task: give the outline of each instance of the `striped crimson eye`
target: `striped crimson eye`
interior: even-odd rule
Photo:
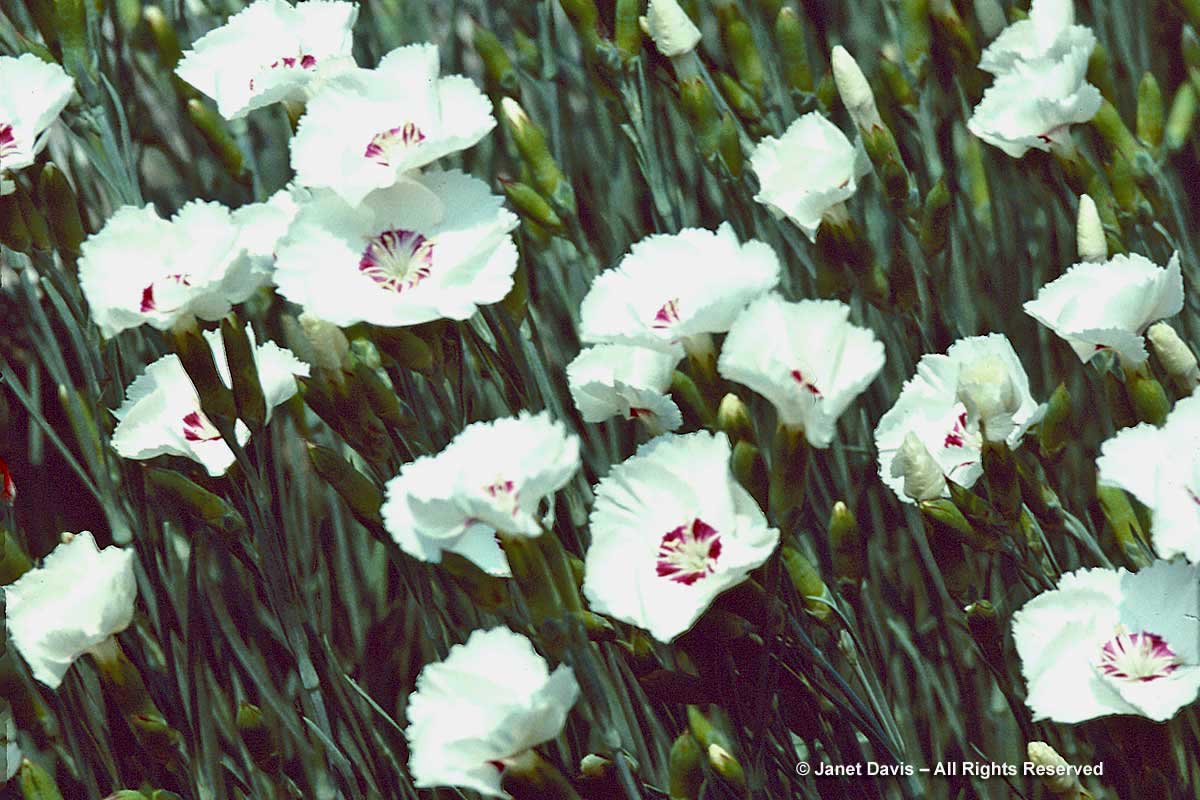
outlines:
[[[363,154],[365,158],[371,159],[382,166],[391,166],[395,155],[420,144],[426,140],[426,134],[412,121],[376,134],[367,146]]]
[[[359,263],[359,270],[385,289],[397,293],[413,287],[429,276],[433,265],[434,243],[423,235],[409,230],[395,229],[385,231],[374,238],[367,244]]]
[[[18,147],[12,125],[5,123],[0,123],[0,160],[16,152]]]
[[[1162,636],[1146,631],[1132,633],[1121,632],[1102,645],[1098,667],[1103,676],[1120,681],[1135,682],[1148,682],[1167,677],[1181,665],[1181,661]]]
[[[655,572],[661,577],[689,586],[714,572],[722,550],[721,539],[716,529],[698,518],[689,523],[678,527],[664,534],[659,546]]]

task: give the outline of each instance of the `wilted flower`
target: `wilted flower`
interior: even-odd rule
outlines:
[[[1081,360],[1085,363],[1101,350],[1113,350],[1129,367],[1144,363],[1148,357],[1142,335],[1150,324],[1178,313],[1183,307],[1183,283],[1178,255],[1174,253],[1165,270],[1139,254],[1117,255],[1103,263],[1079,263],[1055,280],[1040,289],[1036,298],[1023,304],[1026,312],[1068,342]]]
[[[811,241],[815,241],[817,230],[824,216],[856,193],[858,179],[870,171],[870,163],[863,148],[852,144],[836,126],[815,110],[794,121],[780,138],[766,137],[757,144],[750,157],[751,167],[759,181],[760,188],[754,199],[765,205],[777,216],[785,216],[801,228]]]
[[[112,437],[112,447],[124,458],[143,460],[162,455],[182,456],[198,462],[213,476],[223,475],[236,458],[215,426],[202,411],[198,394],[177,355],[168,354],[149,365],[128,387],[125,402],[114,414],[119,420]],[[292,397],[297,391],[295,376],[308,376],[309,368],[288,351],[270,341],[255,347],[255,361],[269,417],[271,409]],[[203,333],[212,349],[215,364],[222,381],[229,387],[231,381],[223,341],[218,331]],[[250,430],[239,420],[234,430],[238,444],[244,444],[250,438]],[[253,331],[248,325],[246,331],[252,346],[255,340]]]
[[[466,319],[474,314],[478,306],[498,302],[511,290],[517,262],[517,250],[508,233],[519,223],[517,217],[503,208],[502,199],[490,193],[486,183],[455,170],[416,175],[368,195],[359,206],[351,206],[335,194],[323,191],[303,206],[278,249],[275,277],[279,293],[321,319],[343,326],[363,322],[387,326],[406,326],[441,318]]]
[[[84,531],[65,539],[45,558],[41,567],[28,572],[6,589],[6,622],[13,641],[37,680],[51,688],[59,687],[67,670],[75,660],[129,626],[132,620],[137,588],[134,576],[134,555],[132,550],[110,547],[99,550],[91,533]]]
[[[291,144],[291,160],[298,182],[309,187],[332,189],[353,206],[373,190],[389,187],[404,173],[426,165],[450,153],[473,146],[495,126],[490,102],[468,77],[456,76],[439,77],[438,49],[432,44],[419,44],[399,48],[385,55],[375,70],[355,69],[334,79],[311,99]]]
[[[45,145],[45,133],[66,106],[74,92],[74,80],[57,64],[44,62],[35,55],[27,53],[19,57],[0,56],[0,174],[10,172],[30,166]]]
[[[690,338],[727,331],[740,311],[752,300],[778,285],[781,265],[772,247],[756,240],[740,243],[730,224],[724,222],[716,232],[691,227],[676,234],[654,234],[635,244],[619,265],[598,275],[581,305],[580,337],[587,342],[614,342],[650,347],[670,352],[681,342],[687,348]]]
[[[646,16],[642,18],[642,24],[661,54],[667,57],[677,57],[692,52],[701,39],[701,32],[676,0],[650,0]]]
[[[750,571],[764,563],[779,543],[779,531],[770,527],[751,495],[734,479],[730,467],[731,448],[725,433],[700,432],[684,435],[667,434],[642,445],[634,456],[616,466],[598,485],[590,522],[592,541],[587,553],[583,590],[593,610],[648,630],[656,638],[667,643],[690,628],[720,593],[744,580]]]
[[[382,514],[386,528],[404,551],[423,561],[440,563],[444,550],[460,554],[490,573],[508,576],[508,563],[496,540],[496,532],[537,537],[543,530],[537,513],[543,500],[566,484],[580,466],[578,439],[546,413],[534,415],[522,411],[519,416],[469,424],[436,456],[424,456],[403,466],[399,474],[388,482]]]
[[[947,492],[947,484],[942,468],[916,434],[910,431],[906,434],[902,443],[891,461],[890,475],[903,481],[902,487],[904,496],[918,503],[943,497]]]
[[[417,788],[451,786],[470,789],[492,797],[508,797],[501,787],[501,775],[508,760],[561,734],[568,713],[579,697],[579,689],[571,668],[563,663],[551,673],[545,660],[536,653],[528,639],[505,628],[473,631],[465,644],[455,645],[443,661],[425,665],[416,679],[416,691],[407,698],[409,725],[405,732],[410,748],[409,766]]]
[[[219,27],[196,41],[177,66],[176,75],[216,101],[220,114],[228,120],[243,117],[251,111],[281,101],[304,101],[321,80],[355,66],[351,55],[352,29],[359,13],[356,3],[310,0],[293,6],[284,0],[257,0]]]
[[[945,476],[963,487],[971,487],[982,473],[982,437],[978,422],[958,397],[961,374],[982,362],[988,363],[988,371],[1003,370],[1014,394],[1003,406],[1015,409],[1005,426],[1011,426],[1005,438],[1010,448],[1017,448],[1025,432],[1042,417],[1044,410],[1031,396],[1027,374],[1007,337],[1000,333],[962,339],[954,343],[945,355],[927,354],[918,361],[916,374],[906,383],[892,408],[880,420],[875,431],[880,477],[902,501],[911,502],[904,490],[903,475],[893,474],[892,461],[908,434],[913,432],[941,467]]]
[[[1152,511],[1152,533],[1154,548],[1160,557],[1168,559],[1183,554],[1193,563],[1200,562],[1200,393],[1178,401],[1161,428],[1145,423],[1122,430],[1103,444],[1097,463],[1100,484],[1119,487],[1130,492]]]
[[[835,300],[804,300],[792,303],[773,293],[758,298],[736,318],[723,345],[717,367],[722,377],[748,386],[774,403],[781,424],[803,429],[808,442],[817,447],[828,447],[833,440],[837,419],[882,369],[885,359],[883,346],[870,330],[849,323],[849,306]]]
[[[571,395],[585,422],[599,423],[617,415],[643,423],[654,435],[678,428],[682,423],[681,411],[667,393],[679,355],[648,348],[614,344],[604,344],[583,350],[566,368]]]
[[[1083,49],[1088,56],[1095,45],[1095,36],[1087,26],[1076,25],[1073,0],[1034,0],[1027,19],[1017,21],[1007,27],[982,53],[979,68],[996,75],[1000,75],[1010,70],[1018,63],[1046,59],[1056,62],[1076,48]]]
[[[1137,573],[1105,569],[1082,569],[1062,576],[1056,589],[1040,594],[1013,615],[1013,636],[1028,689],[1026,701],[1036,720],[1048,718],[1061,723],[1075,723],[1112,714],[1132,714],[1158,721],[1168,720],[1182,707],[1194,701],[1200,688],[1200,575],[1197,567],[1178,562],[1159,561]]]
[[[193,317],[214,321],[227,314],[233,305],[244,301],[269,279],[269,261],[248,254],[248,234],[224,205],[196,200],[185,205],[168,221],[159,217],[152,206],[120,208],[100,232],[83,241],[79,269],[81,287],[91,309],[93,318],[103,334],[110,337],[124,330],[146,324],[163,331]],[[255,220],[243,211],[243,219]]]

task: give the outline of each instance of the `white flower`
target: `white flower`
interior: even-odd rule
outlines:
[[[256,261],[256,268],[259,273],[269,273],[273,268],[277,246],[302,206],[311,196],[306,190],[291,186],[277,192],[265,201],[242,206],[232,212],[231,217],[240,230],[240,242],[249,257]]]
[[[1085,194],[1080,197],[1076,233],[1077,252],[1080,260],[1090,262],[1102,262],[1108,258],[1107,242],[1102,222],[1094,201],[1089,195]]]
[[[850,307],[836,300],[804,300],[792,303],[773,293],[758,298],[736,318],[723,345],[717,367],[722,377],[749,387],[774,403],[781,424],[803,428],[810,445],[827,448],[834,438],[837,419],[884,367],[884,348],[871,331],[848,322]]]
[[[646,16],[642,18],[642,25],[653,40],[656,47],[662,55],[673,58],[685,55],[693,51],[701,38],[701,32],[676,0],[650,0]]]
[[[945,477],[964,487],[970,488],[982,473],[982,439],[978,419],[974,419],[957,396],[962,370],[984,361],[993,361],[991,368],[1006,367],[1007,377],[1018,400],[1006,440],[1009,447],[1016,448],[1029,427],[1041,419],[1045,409],[1030,394],[1028,377],[1009,340],[1001,333],[962,339],[954,343],[945,354],[926,354],[917,364],[916,374],[906,383],[892,408],[880,420],[875,431],[880,477],[903,502],[912,502],[904,490],[903,475],[894,475],[892,462],[909,432],[913,433],[941,466]]]
[[[213,476],[223,475],[236,458],[213,424],[202,411],[196,390],[177,356],[169,353],[149,365],[128,387],[125,402],[113,413],[119,421],[112,435],[112,447],[124,458],[143,460],[162,455],[182,456],[198,462]],[[297,391],[295,376],[308,376],[310,370],[289,351],[266,341],[253,350],[269,418],[271,409],[292,397]],[[221,379],[227,386],[232,385],[221,333],[213,331],[203,333],[213,350],[214,361]],[[234,431],[239,444],[245,444],[251,433],[239,420]],[[254,347],[254,331],[247,325],[246,334]]]
[[[815,110],[794,121],[780,138],[766,137],[757,144],[750,157],[751,167],[758,179],[760,188],[754,199],[765,205],[777,216],[786,216],[802,229],[811,241],[815,241],[818,227],[827,212],[854,195],[859,179],[870,171],[870,163],[862,147],[852,144],[836,126]]]
[[[1102,99],[1099,90],[1085,81],[1091,47],[1076,46],[1057,59],[1041,59],[1029,62],[1017,61],[987,89],[968,122],[968,128],[973,134],[1015,158],[1021,157],[1031,148],[1047,151],[1056,146],[1071,149],[1069,126],[1089,121],[1101,107]]]
[[[668,353],[648,348],[614,344],[606,344],[585,349],[567,366],[567,374],[571,395],[585,422],[599,423],[617,415],[642,422],[655,435],[678,428],[682,423],[681,411],[667,394],[675,367],[680,357],[678,352]]]
[[[331,188],[353,206],[373,190],[389,187],[405,172],[420,168],[448,154],[473,146],[496,126],[489,101],[470,79],[456,75],[439,78],[438,49],[432,44],[419,44],[396,49],[383,58],[375,70],[356,69],[336,78],[313,97],[291,143],[291,161],[298,182],[309,187]]]
[[[691,337],[727,331],[737,315],[750,301],[777,286],[780,274],[779,258],[768,244],[753,240],[741,244],[729,223],[723,223],[716,232],[691,227],[676,234],[654,234],[635,244],[617,267],[605,271],[596,277],[581,306],[580,335],[585,342],[614,342],[650,347],[669,352]]]
[[[226,24],[201,37],[183,57],[176,69],[179,77],[216,101],[220,114],[228,120],[243,117],[251,111],[281,101],[303,101],[326,78],[353,67],[352,48],[352,30],[359,10],[355,3],[309,0],[293,6],[283,0],[258,0],[230,18]]]
[[[1097,463],[1100,484],[1119,487],[1130,492],[1152,511],[1152,533],[1154,548],[1160,557],[1168,559],[1183,554],[1193,563],[1200,562],[1200,393],[1178,401],[1160,429],[1145,423],[1122,430],[1103,444]]]
[[[58,64],[46,63],[32,53],[17,57],[0,56],[0,174],[28,167],[45,145],[44,133],[51,126],[68,103],[74,92],[74,82]]]
[[[107,338],[144,323],[163,331],[193,316],[208,320],[221,319],[233,305],[244,301],[269,278],[267,262],[248,255],[246,234],[225,206],[196,200],[185,205],[170,221],[159,217],[152,206],[120,208],[98,233],[83,241],[79,266],[81,287],[99,328]]]
[[[134,574],[134,555],[132,550],[110,547],[99,550],[91,533],[83,531],[60,544],[45,558],[41,567],[28,572],[6,589],[6,622],[13,641],[37,680],[51,688],[59,687],[67,670],[75,660],[131,625],[137,590]]]
[[[479,306],[498,302],[511,290],[517,262],[517,249],[508,233],[519,224],[517,217],[503,208],[502,199],[491,194],[485,183],[456,170],[421,174],[369,194],[359,206],[351,206],[333,193],[323,192],[304,205],[278,249],[275,278],[280,293],[315,316],[341,326],[364,322],[387,326],[406,326],[442,318],[465,319],[473,315]]]
[[[1067,341],[1084,364],[1101,350],[1114,350],[1126,365],[1132,366],[1144,363],[1148,356],[1142,335],[1150,324],[1178,313],[1183,307],[1183,283],[1178,255],[1174,253],[1165,270],[1139,254],[1117,255],[1104,263],[1077,263],[1060,277],[1040,289],[1036,298],[1023,304],[1025,312]]]
[[[598,485],[590,522],[592,541],[587,553],[583,590],[592,609],[647,630],[657,639],[667,643],[690,628],[720,593],[744,580],[750,571],[764,563],[779,543],[779,531],[771,527],[750,494],[734,479],[729,464],[731,449],[725,433],[700,432],[684,435],[666,434],[641,446],[633,457],[618,465]]]
[[[1138,715],[1157,721],[1169,720],[1180,708],[1194,701],[1200,688],[1200,576],[1196,567],[1180,562],[1159,561],[1135,574],[1123,570],[1084,569],[1062,576],[1057,588],[1035,597],[1013,616],[1013,636],[1028,689],[1026,701],[1036,720],[1048,718],[1061,723],[1075,723],[1112,714]]]
[[[844,47],[838,45],[833,48],[831,56],[831,68],[839,96],[851,117],[860,129],[866,130],[883,125],[871,88],[856,60]]]
[[[963,366],[960,370],[956,392],[957,399],[962,402],[967,412],[969,421],[978,425],[985,440],[997,442],[1007,440],[1015,425],[1014,416],[1021,411],[1022,398],[1014,382],[1009,365],[1004,359],[996,356],[988,356]]]
[[[916,502],[936,499],[944,496],[948,489],[942,468],[916,434],[910,431],[905,436],[891,463],[890,476],[903,479],[903,495]]]
[[[466,643],[453,646],[445,660],[425,665],[416,679],[416,691],[408,697],[406,737],[410,748],[409,767],[418,788],[449,786],[470,789],[491,797],[507,797],[500,784],[505,761],[557,736],[562,732],[568,712],[578,699],[579,689],[571,668],[563,663],[551,673],[545,660],[536,653],[528,639],[505,628],[473,631]]]
[[[1017,63],[1041,60],[1057,61],[1074,49],[1083,48],[1089,57],[1095,45],[1095,36],[1089,28],[1074,24],[1075,18],[1073,0],[1034,0],[1027,19],[1018,21],[1009,26],[983,51],[979,68],[995,75],[1000,75],[1012,69]]]
[[[519,416],[469,424],[436,456],[424,456],[403,466],[399,474],[388,482],[382,513],[385,526],[404,551],[423,561],[440,563],[443,551],[458,553],[492,574],[508,576],[508,563],[496,540],[496,532],[537,537],[543,531],[537,514],[543,500],[566,484],[580,467],[579,440],[545,412],[535,415],[523,411]]]

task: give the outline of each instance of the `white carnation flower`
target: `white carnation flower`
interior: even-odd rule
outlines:
[[[836,300],[805,300],[790,303],[774,293],[758,298],[736,318],[723,345],[718,364],[719,373],[727,379],[747,386],[773,402],[781,424],[803,429],[810,445],[827,448],[835,436],[837,419],[884,367],[884,348],[871,331],[849,322],[850,307]]]
[[[731,226],[724,222],[716,232],[691,227],[676,234],[654,234],[635,244],[617,267],[605,271],[596,277],[581,306],[581,338],[587,342],[611,342],[650,347],[669,352],[691,338],[727,331],[739,312],[752,300],[778,285],[781,263],[770,245],[754,240],[741,244]]]
[[[1137,573],[1105,569],[1083,569],[1062,576],[1056,589],[1037,596],[1014,614],[1012,631],[1028,690],[1026,701],[1036,720],[1049,719],[1063,723],[1075,723],[1112,714],[1139,715],[1159,722],[1172,718],[1179,709],[1194,701],[1200,688],[1200,575],[1197,567],[1178,562],[1159,561]]]
[[[1105,262],[1087,262],[1076,264],[1058,278],[1040,289],[1036,298],[1023,304],[1025,312],[1067,341],[1084,364],[1101,350],[1113,350],[1129,367],[1143,363],[1149,358],[1142,335],[1152,323],[1177,314],[1183,307],[1183,283],[1178,254],[1173,254],[1165,270],[1139,254],[1117,255]]]
[[[744,580],[750,571],[763,564],[779,544],[779,531],[771,527],[751,495],[734,479],[730,467],[731,447],[725,433],[700,432],[684,435],[665,434],[641,446],[633,457],[614,467],[596,488],[596,500],[590,517],[591,545],[587,553],[583,590],[592,609],[645,629],[657,639],[667,643],[690,628],[720,593]]]
[[[83,241],[79,264],[80,284],[101,333],[110,338],[123,330],[146,324],[163,331],[193,317],[215,321],[228,313],[233,305],[244,301],[269,279],[269,262],[252,257],[247,251],[247,234],[227,208],[217,203],[196,200],[188,203],[168,221],[159,217],[152,206],[120,208],[100,232]]]
[[[428,164],[448,154],[473,146],[495,127],[490,102],[468,77],[455,75],[439,78],[438,49],[432,44],[420,44],[399,48],[386,55],[375,70],[356,69],[336,78],[311,99],[291,144],[291,160],[298,182],[308,187],[333,189],[350,204],[358,204],[370,191],[392,186],[400,175]]]
[[[508,576],[508,563],[497,541],[496,532],[537,537],[542,531],[538,513],[543,500],[566,484],[580,467],[579,440],[545,412],[535,415],[522,411],[520,416],[470,424],[437,455],[425,456],[403,466],[399,474],[387,483],[382,514],[385,526],[404,551],[423,561],[440,563],[444,551],[456,552],[492,574]]]
[[[491,797],[508,797],[501,787],[501,774],[508,760],[556,737],[562,732],[568,713],[579,697],[579,688],[569,665],[560,665],[551,673],[545,660],[535,652],[528,638],[504,628],[473,631],[466,643],[453,646],[444,661],[427,664],[418,675],[415,692],[408,697],[406,737],[410,746],[409,767],[418,788],[449,786],[470,789]]]
[[[585,349],[569,364],[566,371],[571,395],[585,422],[596,423],[618,416],[642,422],[653,435],[677,429],[682,423],[682,416],[677,404],[667,395],[680,354],[627,345],[607,344]]]
[[[358,14],[357,3],[310,0],[293,5],[283,0],[257,0],[221,26],[197,40],[178,64],[175,72],[180,78],[215,100],[221,115],[227,119],[241,118],[251,111],[281,101],[303,101],[327,78],[354,67],[352,54],[352,29]]]
[[[850,142],[840,129],[815,110],[794,121],[780,138],[766,137],[756,145],[750,157],[750,164],[761,186],[754,200],[765,205],[777,216],[785,216],[802,229],[810,241],[815,241],[818,228],[825,214],[855,194],[858,180],[870,171],[870,163],[863,148]]]
[[[169,353],[149,365],[128,387],[125,402],[113,413],[119,421],[112,435],[112,446],[122,457],[142,461],[161,455],[183,456],[198,462],[213,476],[223,475],[236,458],[212,422],[202,411],[196,390],[178,357]],[[292,397],[297,391],[295,377],[309,375],[309,367],[301,362],[289,351],[269,341],[255,347],[253,330],[247,325],[246,332],[254,349],[256,365],[269,419],[271,410]],[[222,381],[229,387],[231,382],[223,341],[218,331],[203,333],[213,351],[214,362]],[[244,445],[251,435],[249,429],[239,420],[234,428],[237,441]]]
[[[6,623],[14,644],[29,665],[35,679],[52,688],[58,688],[71,664],[81,656],[127,628],[132,620],[137,590],[134,574],[134,554],[132,550],[110,547],[99,550],[91,533],[83,531],[60,544],[45,558],[41,567],[31,570],[6,589]]]
[[[45,62],[33,54],[25,54],[19,57],[0,56],[0,175],[30,166],[45,145],[45,133],[58,117],[74,93],[74,81],[59,65]]]
[[[369,194],[359,206],[352,206],[331,192],[318,193],[301,210],[278,249],[275,277],[279,293],[319,318],[343,326],[364,322],[386,326],[408,326],[441,318],[468,319],[480,306],[500,301],[512,289],[518,254],[509,233],[519,222],[483,182],[456,170],[418,175]]]
[[[1012,69],[1017,63],[1048,59],[1054,61],[1059,60],[1076,48],[1082,48],[1089,56],[1095,45],[1095,36],[1088,27],[1075,24],[1074,0],[1034,0],[1028,18],[1011,24],[983,51],[979,68],[995,75],[1000,75]]]
[[[1178,401],[1161,428],[1145,423],[1122,430],[1103,444],[1097,463],[1100,484],[1127,490],[1152,511],[1152,536],[1155,550],[1160,557],[1168,559],[1181,554],[1194,563],[1200,562],[1200,393]]]
[[[1011,421],[1005,440],[1010,448],[1018,447],[1026,431],[1043,416],[1044,410],[1031,396],[1027,374],[1009,340],[1001,333],[960,339],[944,354],[926,354],[917,364],[916,374],[906,383],[892,408],[880,420],[875,431],[880,477],[903,502],[913,502],[905,493],[903,474],[894,474],[892,462],[908,434],[913,433],[941,466],[944,476],[962,486],[970,488],[982,473],[982,437],[978,420],[959,398],[959,387],[963,371],[982,362],[990,362],[989,371],[1003,367],[1013,392]]]
[[[1060,58],[1016,62],[986,90],[966,125],[970,132],[1014,158],[1020,158],[1031,148],[1047,151],[1056,146],[1070,149],[1070,127],[1095,117],[1101,106],[1100,90],[1087,82],[1087,67],[1092,48],[1079,46],[1071,49]]]

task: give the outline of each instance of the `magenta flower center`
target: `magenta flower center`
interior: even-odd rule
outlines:
[[[697,517],[690,523],[677,527],[664,535],[659,545],[656,564],[656,572],[658,576],[689,586],[714,572],[722,547],[719,534],[714,528]]]
[[[14,132],[12,126],[6,123],[0,123],[0,158],[12,155],[18,148]]]
[[[283,69],[288,70],[300,69],[305,71],[315,69],[318,63],[316,57],[310,54],[301,53],[295,56],[287,56],[277,59],[266,66],[264,69],[277,70]],[[253,78],[249,82],[249,88],[253,91],[255,87],[255,82]]]
[[[220,433],[210,420],[202,412],[194,411],[183,417],[183,434],[186,441],[193,442],[205,442],[218,440],[222,438]]]
[[[793,369],[791,373],[792,378],[799,384],[802,389],[814,397],[819,399],[823,397],[822,393],[814,383],[799,370]]]
[[[1098,668],[1106,677],[1133,682],[1147,682],[1167,677],[1183,663],[1162,636],[1146,631],[1132,633],[1120,632],[1102,646]]]
[[[359,263],[359,270],[385,289],[398,293],[415,286],[431,274],[434,252],[434,242],[423,235],[409,230],[396,229],[383,232],[368,242]]]
[[[943,444],[944,448],[959,447],[965,447],[967,434],[967,413],[964,409],[956,418],[952,428],[945,437]]]
[[[385,167],[392,166],[392,160],[394,156],[421,143],[426,139],[425,135],[415,123],[408,122],[402,125],[376,134],[364,150],[364,157],[372,160]]]
[[[173,288],[191,286],[189,274],[180,274],[165,275],[162,279],[145,287],[142,291],[139,309],[141,313],[147,313],[153,311],[164,310],[159,308],[159,301],[164,290],[169,290]],[[156,299],[156,287],[159,287],[159,299]]]
[[[513,480],[499,478],[491,484],[485,487],[485,491],[497,505],[508,511],[515,517],[519,509],[519,491]]]
[[[679,304],[679,298],[671,299],[656,311],[652,324],[653,328],[659,330],[668,329],[680,321]]]

